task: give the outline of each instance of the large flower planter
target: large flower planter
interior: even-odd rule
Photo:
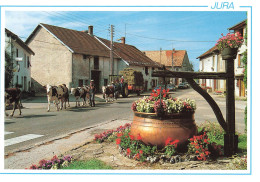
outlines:
[[[225,60],[232,59],[236,59],[237,54],[238,50],[238,48],[225,48],[221,51],[222,59]]]
[[[134,117],[133,122],[131,126],[131,134],[136,138],[140,134],[144,143],[148,145],[155,145],[159,148],[163,148],[165,146],[165,142],[168,137],[170,137],[174,140],[179,140],[179,145],[184,144],[188,141],[188,139],[197,134],[197,127],[195,123],[194,116],[194,112],[172,114],[168,115],[164,115],[163,117],[159,117],[154,113],[148,113],[134,112]]]

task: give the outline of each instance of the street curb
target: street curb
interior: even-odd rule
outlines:
[[[118,119],[114,119],[112,120],[106,121],[98,124],[96,125],[89,126],[85,128],[79,130],[75,130],[67,134],[61,135],[39,143],[37,143],[31,146],[17,150],[7,153],[4,154],[5,158],[7,158],[17,153],[28,151],[37,147],[39,147],[43,145],[47,145],[49,143],[53,143],[55,141],[63,139],[69,138],[73,135],[90,129],[96,128],[109,123],[116,121]],[[91,140],[84,143],[85,144],[80,144],[80,146],[78,146],[70,150],[75,150],[91,142],[94,139],[88,139]]]

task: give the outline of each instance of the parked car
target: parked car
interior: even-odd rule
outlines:
[[[169,91],[176,91],[176,86],[173,84],[168,84],[167,87],[168,90],[169,88]]]
[[[179,89],[184,89],[189,87],[184,83],[180,83],[178,86]]]
[[[187,87],[188,89],[190,86],[188,82],[183,82]]]
[[[176,91],[176,86],[173,84],[168,84],[166,87],[166,89],[169,89],[169,91]],[[159,85],[155,87],[154,90],[154,91],[158,91],[156,90],[160,89],[160,87],[163,89],[165,89],[165,85]]]

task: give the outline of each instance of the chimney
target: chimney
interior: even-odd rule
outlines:
[[[88,27],[88,34],[92,36],[93,36],[93,26],[91,25],[89,26]]]
[[[121,43],[124,44],[125,44],[125,37],[121,37]]]

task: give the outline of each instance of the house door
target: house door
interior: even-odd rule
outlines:
[[[91,73],[91,80],[94,80],[94,83],[96,87],[97,92],[100,92],[100,71],[98,71],[92,70]]]
[[[217,80],[214,80],[214,91],[218,90],[217,89]]]
[[[148,89],[148,81],[145,81],[145,84],[144,91],[147,91]]]
[[[245,95],[245,90],[244,81],[241,79],[237,80],[239,81],[239,96],[240,96],[244,97]]]

